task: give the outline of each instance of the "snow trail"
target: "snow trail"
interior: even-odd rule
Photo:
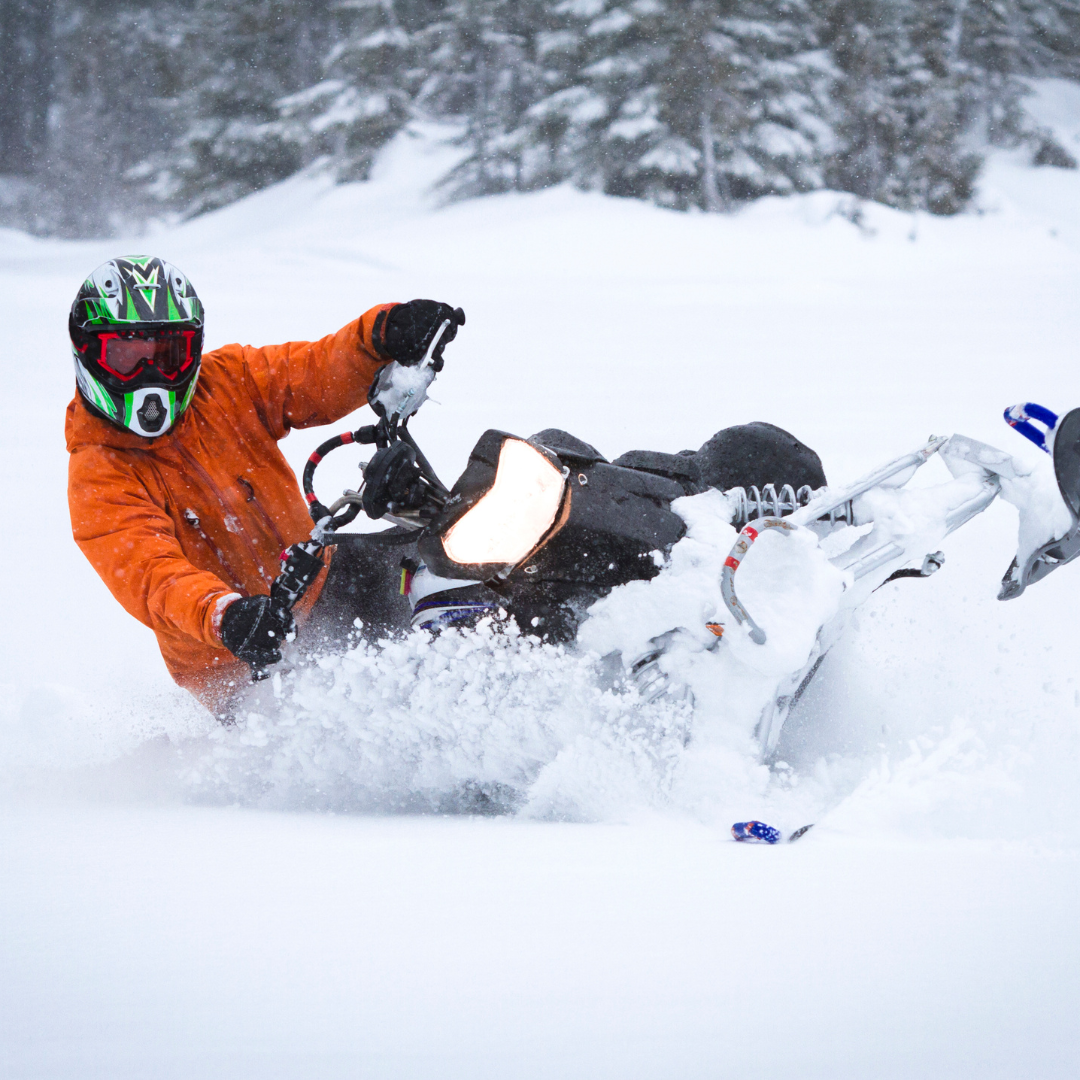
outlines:
[[[485,619],[475,631],[449,630],[434,638],[424,630],[376,645],[361,644],[344,655],[330,655],[255,689],[265,704],[248,701],[237,729],[223,728],[211,734],[211,750],[188,768],[193,790],[253,805],[386,812],[520,812],[527,816],[601,820],[632,806],[663,805],[688,727],[688,710],[678,706],[642,704],[635,693],[599,689],[593,659],[522,636],[513,623]],[[590,760],[590,782],[568,792],[557,776],[575,769],[583,756]]]

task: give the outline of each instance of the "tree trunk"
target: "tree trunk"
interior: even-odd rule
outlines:
[[[702,184],[702,195],[705,209],[709,212],[728,211],[727,200],[722,197],[717,178],[717,166],[715,152],[714,135],[709,111],[706,107],[701,114],[701,138],[703,153]]]
[[[946,35],[949,47],[949,59],[951,64],[958,63],[961,52],[961,46],[963,38],[963,24],[969,0],[956,0],[953,18]]]

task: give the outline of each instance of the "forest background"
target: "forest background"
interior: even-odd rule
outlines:
[[[1029,118],[1023,106],[1029,79],[1050,75],[1080,81],[1080,0],[306,0],[0,0],[0,224],[54,236],[102,236],[137,230],[150,220],[186,218],[219,207],[303,170],[329,170],[340,181],[364,179],[378,150],[411,121],[438,121],[463,152],[439,186],[445,200],[566,183],[683,210],[726,211],[761,196],[830,188],[902,209],[952,215],[970,206],[984,151],[991,146],[1028,147],[1033,165],[1076,168],[1073,154]]]

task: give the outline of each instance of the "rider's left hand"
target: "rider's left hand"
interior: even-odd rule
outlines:
[[[447,304],[425,299],[418,299],[396,305],[389,310],[382,327],[377,329],[376,347],[386,356],[404,366],[413,366],[422,359],[443,322],[449,320],[450,324],[443,339],[443,345],[456,337],[457,327],[465,324],[465,314],[461,308],[454,308]]]

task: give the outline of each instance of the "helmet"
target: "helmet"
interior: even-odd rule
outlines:
[[[201,362],[203,335],[203,307],[187,277],[171,264],[157,257],[132,256],[113,259],[99,266],[83,284],[70,310],[69,325],[79,391],[88,410],[116,425],[148,438],[167,433],[188,406],[194,393]]]

